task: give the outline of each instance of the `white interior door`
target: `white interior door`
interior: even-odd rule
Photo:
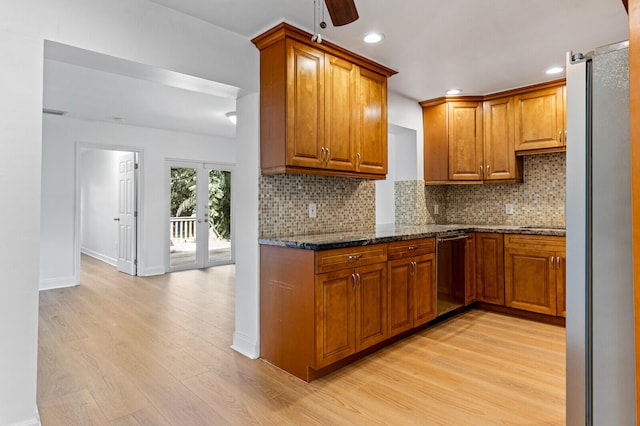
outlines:
[[[119,173],[118,177],[119,183],[119,207],[118,216],[116,220],[118,224],[118,253],[117,266],[119,271],[132,275],[136,275],[136,227],[137,223],[136,200],[136,168],[135,153],[131,152],[123,155],[119,158]]]

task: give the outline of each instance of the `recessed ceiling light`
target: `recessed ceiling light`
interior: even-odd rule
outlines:
[[[463,91],[460,89],[451,89],[446,92],[446,95],[456,95],[461,93]]]
[[[364,40],[367,43],[372,44],[379,43],[384,37],[384,35],[379,33],[367,33],[369,34],[365,35]]]
[[[564,71],[564,68],[560,67],[552,67],[547,70],[546,73],[547,74],[551,75],[560,73]]]
[[[225,116],[232,122],[230,123],[236,124],[237,122],[237,118],[236,113],[237,112],[233,111],[225,114]]]

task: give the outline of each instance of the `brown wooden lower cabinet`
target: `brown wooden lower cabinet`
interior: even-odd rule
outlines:
[[[468,234],[465,250],[465,306],[469,305],[477,300],[476,269],[476,249],[475,243],[476,237],[474,233]]]
[[[564,273],[565,241],[564,237],[521,235],[506,235],[504,241],[505,263],[505,305],[513,308],[550,315],[563,316],[565,310],[564,305]]]
[[[260,245],[260,320],[261,358],[307,381],[357,357],[358,353],[402,333],[407,332],[436,318],[436,254],[434,237],[366,246],[320,251]],[[504,306],[499,309],[514,313],[516,309],[556,316],[565,316],[565,238],[493,233],[470,233],[465,248],[465,305],[475,301]]]
[[[316,281],[316,368],[327,366],[357,352],[382,341],[387,337],[387,267],[386,262],[350,269],[342,270],[318,275]]]
[[[436,266],[435,253],[420,256],[388,261],[388,314],[389,336],[393,336],[428,322],[436,317]]]
[[[477,301],[494,304],[503,305],[505,302],[503,242],[503,235],[496,233],[475,233],[476,259],[476,277]]]

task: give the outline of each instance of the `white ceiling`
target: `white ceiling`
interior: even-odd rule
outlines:
[[[627,16],[620,0],[397,0],[355,0],[360,17],[355,23],[334,28],[326,11],[327,28],[319,31],[324,38],[399,71],[389,82],[389,89],[417,101],[443,96],[449,88],[461,88],[466,95],[484,94],[559,78],[565,75],[548,76],[543,71],[552,66],[564,66],[566,51],[587,52],[599,46],[627,39]],[[49,42],[46,48],[44,107],[68,111],[68,115],[88,120],[113,121],[113,117],[122,117],[125,124],[230,137],[235,137],[235,127],[226,120],[223,113],[234,110],[239,89]],[[314,23],[314,0],[149,0],[251,38],[284,20],[312,33]],[[361,37],[371,31],[380,31],[386,36],[380,44],[373,46],[364,44]]]
[[[585,52],[599,46],[627,39],[627,15],[620,0],[355,0],[360,18],[354,23],[334,28],[326,12],[327,29],[319,31],[324,38],[399,71],[389,82],[389,89],[416,100],[423,100],[441,96],[450,88],[462,88],[465,94],[484,94],[558,78],[563,76],[548,77],[544,71],[554,65],[564,66],[566,51]],[[150,0],[251,38],[283,20],[313,33],[314,13],[314,0]],[[366,45],[361,38],[370,31],[382,32],[385,36],[384,41],[375,46]]]

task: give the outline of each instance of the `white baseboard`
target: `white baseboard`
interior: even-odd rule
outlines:
[[[80,251],[84,254],[96,259],[117,267],[117,259],[105,255],[86,248],[82,247]]]
[[[60,277],[44,279],[41,279],[39,283],[39,291],[71,287],[79,285],[79,278],[75,276],[68,276],[66,277]]]
[[[11,426],[41,426],[41,422],[38,409],[36,406],[36,417],[28,420],[17,423],[12,424]]]
[[[164,266],[157,266],[147,267],[143,269],[139,266],[138,273],[139,276],[148,276],[161,275],[165,274]]]
[[[251,359],[255,359],[259,358],[260,354],[259,346],[259,342],[255,342],[254,340],[243,334],[235,331],[233,338],[233,343],[231,346],[232,349]]]

